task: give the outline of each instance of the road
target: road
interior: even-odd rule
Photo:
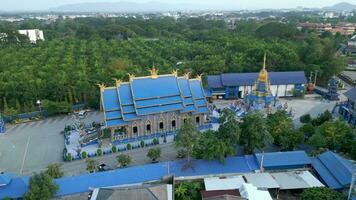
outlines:
[[[167,144],[162,144],[155,146],[132,150],[123,152],[122,153],[130,156],[132,160],[131,165],[141,165],[146,164],[151,162],[149,158],[146,156],[149,149],[152,148],[157,148],[157,147],[161,148],[161,156],[159,161],[168,161],[176,159],[176,152],[174,143],[165,143]],[[64,176],[73,176],[85,173],[87,173],[85,160],[77,160],[75,161],[62,163],[63,173],[64,171]],[[118,164],[115,157],[121,153],[118,153],[91,158],[97,160],[99,164],[103,163],[113,168],[117,168]]]

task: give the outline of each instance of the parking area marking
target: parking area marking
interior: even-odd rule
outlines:
[[[20,172],[21,173],[23,173],[23,169],[25,162],[26,157],[29,145],[30,140],[30,136],[28,136],[27,142],[24,154],[21,167]]]

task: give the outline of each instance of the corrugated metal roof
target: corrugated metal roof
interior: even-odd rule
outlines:
[[[245,182],[242,176],[234,176],[232,177],[224,177],[222,178],[218,177],[214,177],[204,178],[204,183],[206,191],[223,190],[234,190],[232,189],[238,190],[241,186]]]
[[[263,167],[267,169],[284,168],[294,167],[298,166],[303,167],[303,166],[311,164],[311,160],[308,156],[304,151],[291,151],[287,152],[280,152],[266,153],[260,154],[262,153],[255,154],[256,157],[259,165],[261,164],[262,159],[262,155],[264,156],[263,161]]]
[[[313,161],[312,165],[318,174],[329,187],[335,189],[340,189],[344,187],[345,187],[351,183],[352,172],[352,168],[353,166],[351,162],[341,157],[335,153],[331,151],[327,151],[313,159]]]
[[[13,176],[13,174],[9,173],[0,173],[0,188],[2,185],[6,185],[9,184]]]
[[[260,189],[266,188],[269,189],[273,188],[277,188],[281,187],[279,185],[272,176],[268,173],[253,173],[249,174],[245,174],[244,176],[247,181],[247,183],[250,183],[256,187]]]
[[[289,172],[283,172],[271,173],[271,175],[275,180],[280,187],[280,189],[301,189],[315,187],[324,187],[324,185],[319,181],[308,171],[291,171]]]
[[[255,165],[248,164],[252,161],[246,161],[253,157],[244,157],[227,157],[224,164],[222,164],[216,160],[211,161],[199,160],[193,160],[193,169],[189,168],[185,170],[182,170],[186,164],[186,160],[179,160],[145,165],[113,170],[109,171],[70,177],[65,177],[54,180],[59,186],[59,190],[56,194],[60,196],[75,194],[77,193],[88,192],[92,188],[97,188],[132,184],[145,182],[148,181],[159,180],[165,175],[172,174],[178,177],[191,176],[214,175],[241,173],[251,173],[258,169]],[[0,199],[7,197],[16,198],[21,197],[27,190],[29,177],[23,177],[19,178],[13,178],[9,184],[0,188]],[[291,157],[298,156],[294,154],[287,154]]]
[[[345,96],[349,99],[353,101],[356,101],[356,87],[353,88],[344,93]]]
[[[208,76],[207,80],[209,88],[222,88],[226,86],[249,86],[254,85],[258,77],[258,73],[224,73],[226,74]],[[306,79],[304,71],[290,71],[286,72],[269,72],[269,77],[272,85],[293,84],[303,84],[307,83],[307,79]]]

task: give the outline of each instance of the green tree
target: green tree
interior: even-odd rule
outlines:
[[[24,194],[23,199],[27,200],[50,199],[54,197],[58,189],[58,185],[52,181],[52,179],[50,175],[44,172],[43,172],[39,174],[35,173],[33,176],[32,175],[29,181],[29,186],[28,191]]]
[[[236,154],[236,153],[239,142],[240,135],[241,131],[240,130],[239,123],[236,118],[235,113],[230,109],[224,109],[219,120],[220,120],[220,125],[219,127],[217,136],[219,140],[222,140],[226,147],[224,151],[220,147],[216,147],[224,154],[221,156],[232,155]]]
[[[147,154],[147,158],[148,157],[153,161],[157,161],[161,155],[161,149],[159,148],[153,148],[149,149],[149,150]]]
[[[280,143],[283,150],[290,150],[288,151],[294,150],[297,146],[297,145],[302,143],[304,138],[303,132],[302,132],[298,129],[293,129],[295,128],[289,130],[291,131],[287,133],[282,135],[280,138]]]
[[[274,143],[278,145],[281,145],[281,137],[289,135],[292,129],[294,129],[293,121],[292,120],[288,115],[286,111],[281,110],[271,114],[269,114],[267,118],[268,131],[272,136],[274,140]]]
[[[252,153],[254,149],[258,149],[260,150],[262,149],[273,142],[273,138],[268,132],[268,128],[266,120],[261,113],[257,112],[249,112],[249,113],[245,115],[242,119],[241,128],[241,144],[245,146],[245,153],[250,154],[248,153]]]
[[[131,161],[131,157],[129,155],[123,154],[121,154],[116,157],[117,159],[118,164],[119,162],[120,167],[122,167],[123,168],[128,166],[129,164],[130,166]]]
[[[185,150],[187,156],[187,160],[188,164],[189,165],[191,161],[191,158],[194,148],[199,137],[199,133],[193,122],[191,118],[187,118],[185,123],[183,124],[176,137],[176,146]]]
[[[87,154],[84,150],[81,154],[81,158],[83,159],[87,158]]]
[[[54,164],[49,164],[47,167],[46,173],[52,177],[50,178],[58,178],[62,177],[64,173],[63,174],[62,168],[61,170],[62,165],[57,163],[52,163]]]
[[[310,122],[311,122],[312,118],[311,118],[310,114],[306,114],[300,117],[300,122],[306,124]]]
[[[316,133],[310,138],[309,142],[313,145],[318,148],[326,148],[334,150],[341,151],[347,153],[351,152],[352,148],[352,142],[355,140],[356,136],[355,132],[345,121],[338,119],[334,121],[327,121],[317,128]]]
[[[90,173],[92,173],[96,171],[97,169],[98,161],[97,161],[93,159],[88,158],[86,161],[87,166],[86,170]]]
[[[326,187],[316,187],[312,188],[308,188],[303,191],[300,196],[300,199],[303,200],[342,200],[346,199],[342,194],[338,192],[333,190]]]

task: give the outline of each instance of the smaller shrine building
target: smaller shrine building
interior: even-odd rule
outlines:
[[[197,127],[207,126],[209,110],[208,105],[200,76],[193,79],[189,78],[189,73],[183,76],[179,76],[176,70],[172,74],[158,75],[158,70],[152,68],[150,76],[140,77],[135,77],[131,74],[128,82],[122,82],[116,79],[116,85],[112,87],[107,87],[100,84],[101,103],[105,118],[105,126],[111,130],[112,142],[119,142],[128,139],[139,139],[145,136],[175,134],[179,129],[188,117],[192,118]]]
[[[259,77],[259,73],[258,72],[254,73],[225,73],[218,75],[209,75],[207,78],[208,87],[213,99],[228,99],[245,98],[245,94],[246,95],[252,92],[257,80]],[[297,93],[305,91],[305,85],[307,82],[304,71],[286,71],[284,72],[269,72],[269,84],[272,96],[279,97],[284,97],[293,96]]]

